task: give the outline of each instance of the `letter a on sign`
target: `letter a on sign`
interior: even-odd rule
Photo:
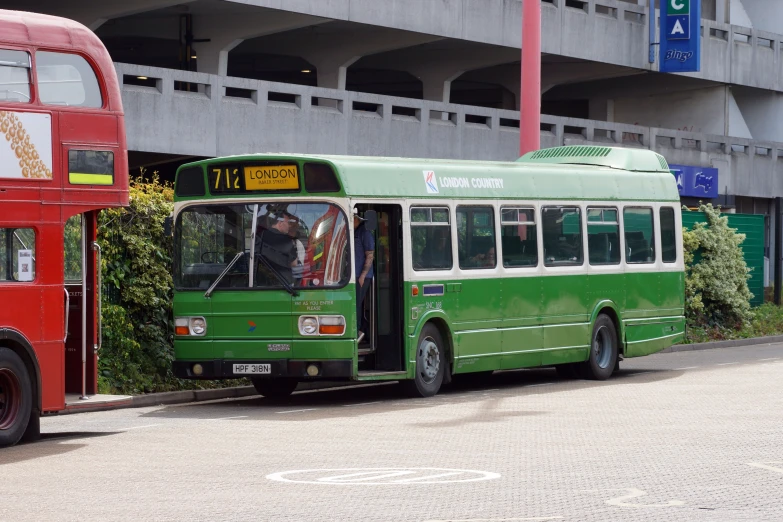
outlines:
[[[668,0],[667,10],[666,25],[667,40],[686,40],[690,39],[690,0]]]
[[[688,15],[682,16],[666,16],[667,32],[667,40],[690,40],[690,20]]]

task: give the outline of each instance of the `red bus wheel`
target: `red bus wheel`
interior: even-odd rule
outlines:
[[[7,348],[0,348],[0,447],[16,444],[24,435],[30,418],[32,407],[32,396],[29,376],[22,360],[16,353]]]

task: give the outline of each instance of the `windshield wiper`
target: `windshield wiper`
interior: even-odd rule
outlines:
[[[204,298],[209,298],[218,284],[236,263],[244,254],[245,252],[243,251],[238,253],[233,259],[226,267],[204,294]]]
[[[299,297],[299,292],[295,290],[291,284],[278,272],[264,256],[263,254],[259,254],[258,258],[276,277],[282,284],[286,291],[295,297]]]

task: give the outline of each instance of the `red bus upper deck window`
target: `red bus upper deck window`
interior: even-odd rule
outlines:
[[[39,96],[42,103],[54,105],[99,108],[103,106],[103,102],[98,80],[94,71],[87,61],[79,55],[72,54],[38,51],[35,56]]]
[[[0,49],[0,102],[11,102],[28,103],[31,101],[30,90],[30,57],[28,53],[23,51]]]

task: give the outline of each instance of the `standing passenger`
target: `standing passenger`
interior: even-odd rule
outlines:
[[[355,264],[357,274],[356,281],[357,303],[357,323],[358,337],[357,342],[361,342],[365,335],[366,325],[364,321],[363,306],[364,299],[371,285],[373,276],[373,265],[375,244],[374,239],[370,231],[365,228],[364,223],[366,219],[359,216],[358,211],[354,208],[354,242]]]

